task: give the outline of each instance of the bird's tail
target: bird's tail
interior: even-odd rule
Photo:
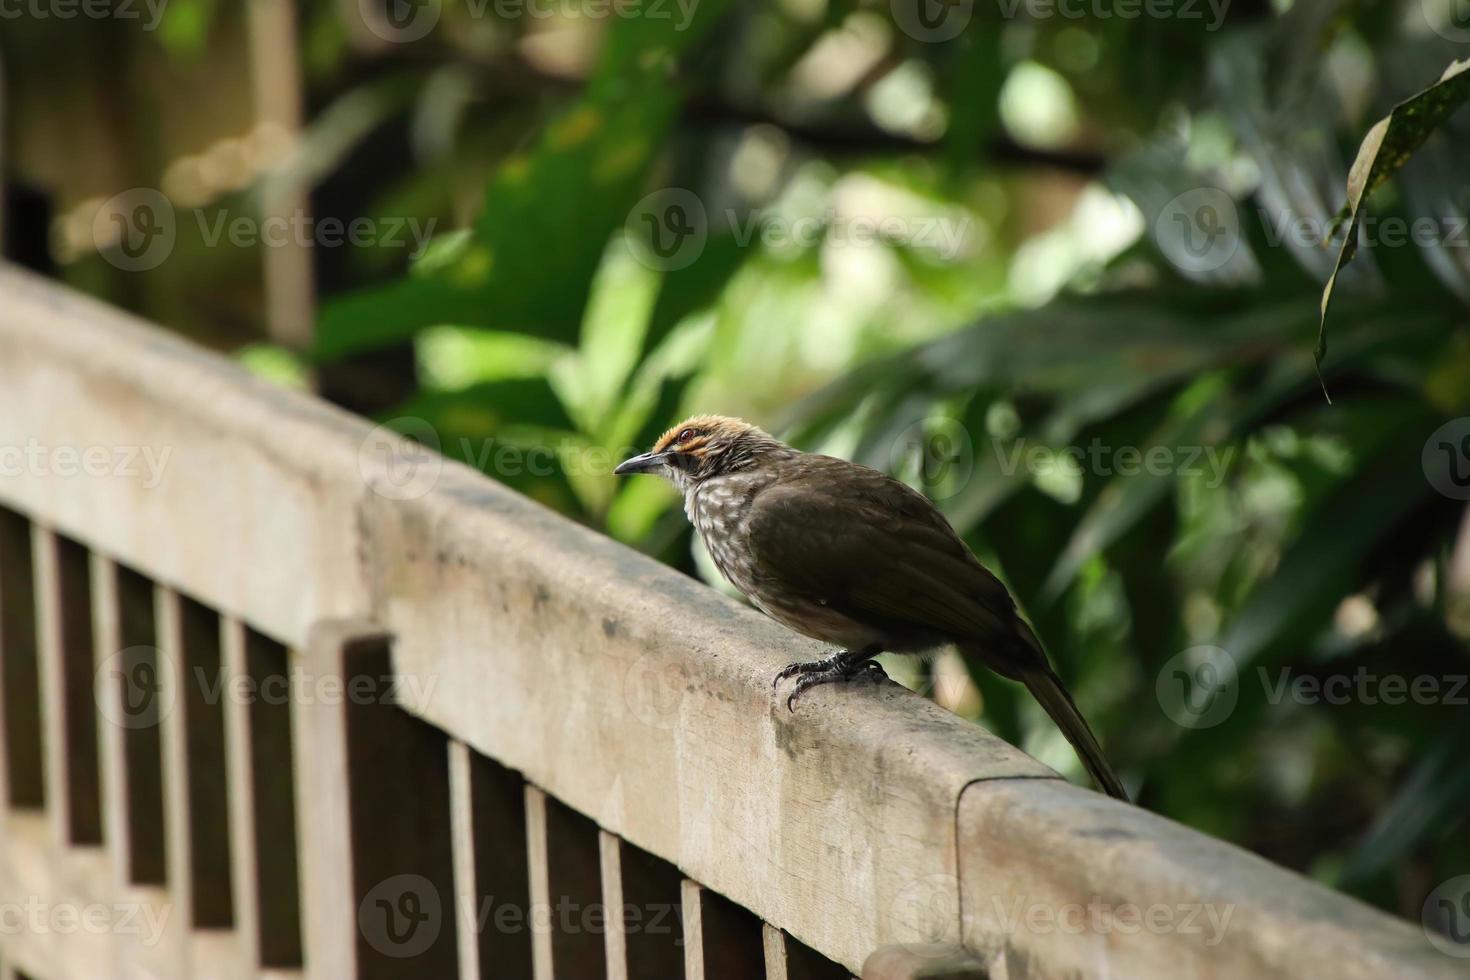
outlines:
[[[1121,782],[1110,766],[1096,737],[1060,679],[1045,662],[1038,665],[1029,665],[1021,669],[1019,678],[1045,710],[1074,748],[1092,778],[1107,795],[1128,802],[1129,798]]]

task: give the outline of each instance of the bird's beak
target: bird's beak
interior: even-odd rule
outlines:
[[[618,465],[613,472],[617,475],[623,475],[650,472],[657,469],[665,463],[668,454],[649,452],[631,458]]]

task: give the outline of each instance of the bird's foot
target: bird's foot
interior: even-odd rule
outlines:
[[[787,700],[788,711],[794,711],[794,705],[803,693],[813,687],[829,683],[848,681],[861,677],[878,683],[888,678],[881,665],[870,659],[880,651],[874,650],[844,651],[823,660],[790,664],[778,673],[773,683],[773,689],[784,679],[799,675],[799,679]]]
[[[792,676],[818,673],[841,672],[844,668],[843,657],[847,654],[843,652],[821,660],[806,662],[795,662],[788,665],[777,674],[773,681],[772,687],[773,691],[777,688],[782,681]]]

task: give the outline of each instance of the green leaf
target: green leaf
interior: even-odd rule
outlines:
[[[650,351],[657,347],[679,323],[692,314],[713,306],[730,280],[740,268],[751,250],[740,245],[732,235],[711,236],[702,254],[691,264],[665,273],[644,341],[644,351]]]
[[[1346,229],[1335,265],[1321,295],[1319,329],[1314,358],[1319,374],[1327,352],[1326,322],[1338,275],[1358,251],[1357,230],[1363,203],[1374,190],[1402,167],[1440,124],[1470,96],[1470,59],[1451,63],[1437,82],[1394,107],[1391,112],[1372,127],[1362,142],[1348,179],[1346,204],[1336,220],[1339,224],[1346,220]]]
[[[494,174],[470,239],[442,241],[426,266],[409,279],[327,304],[318,323],[316,356],[329,360],[407,340],[424,327],[436,325],[474,326],[521,332],[570,344],[577,340],[591,284],[612,232],[623,224],[636,201],[684,93],[668,80],[674,57],[718,17],[724,2],[697,4],[692,25],[675,18],[619,17],[609,31],[599,69],[576,104],[555,118],[545,129],[533,153],[508,159]]]
[[[952,63],[946,80],[951,104],[957,108],[944,137],[944,152],[951,177],[958,180],[964,176],[977,158],[982,148],[1000,129],[999,95],[1007,74],[1007,67],[1002,46],[1002,31],[993,26],[983,30],[966,32],[955,39]]]
[[[1230,654],[1238,671],[1237,702],[1227,718],[1213,727],[1189,730],[1180,740],[1171,756],[1179,761],[1170,765],[1173,792],[1187,794],[1199,788],[1208,768],[1200,760],[1226,761],[1237,755],[1241,739],[1262,724],[1261,717],[1269,708],[1266,684],[1259,683],[1259,668],[1268,668],[1302,658],[1331,618],[1340,601],[1374,571],[1361,564],[1377,545],[1429,492],[1418,464],[1419,446],[1408,438],[1434,427],[1418,403],[1388,402],[1370,407],[1378,426],[1376,454],[1362,472],[1331,488],[1326,500],[1312,512],[1271,575],[1256,583],[1242,609],[1226,623],[1216,644]]]
[[[1163,474],[1146,468],[1142,472],[1115,476],[1099,494],[1058,557],[1040,590],[1041,601],[1050,603],[1058,598],[1087,560],[1113,543],[1148,514],[1171,490],[1181,475],[1177,467]],[[1147,460],[1156,448],[1173,455],[1186,447],[1213,450],[1217,440],[1230,429],[1221,423],[1227,406],[1212,398],[1191,412],[1169,418],[1153,433],[1147,445],[1138,447],[1141,459]]]
[[[578,451],[571,421],[545,377],[494,380],[455,390],[423,393],[388,413],[385,423],[425,442],[425,423],[438,444],[433,447],[449,458],[459,460],[523,494],[572,516],[587,517],[564,466],[564,451]]]
[[[1470,749],[1470,717],[1462,717],[1459,725],[1443,734],[1414,767],[1391,802],[1380,812],[1367,836],[1351,855],[1341,874],[1340,885],[1349,886],[1365,879],[1403,857],[1438,828],[1452,824],[1470,803],[1470,768],[1464,765],[1465,755]]]
[[[483,382],[458,390],[426,392],[400,406],[388,414],[394,417],[418,418],[429,422],[443,439],[448,436],[489,436],[508,426],[525,426],[556,430],[571,430],[572,422],[547,380],[541,376]]]

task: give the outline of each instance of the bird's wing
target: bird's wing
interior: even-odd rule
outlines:
[[[771,580],[769,584],[825,604],[859,621],[873,623],[900,635],[937,635],[947,640],[989,642],[1008,649],[1015,634],[1015,607],[1003,584],[977,561],[932,504],[920,494],[876,470],[825,457],[805,457],[814,462],[772,483],[754,498],[749,515],[748,544],[760,574]]]

